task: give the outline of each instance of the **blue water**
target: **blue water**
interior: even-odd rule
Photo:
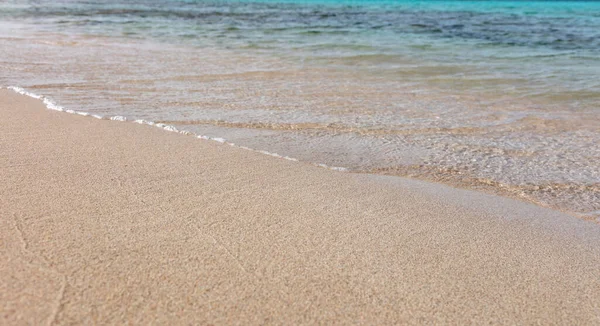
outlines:
[[[10,1],[1,5],[0,18],[8,20],[27,21],[51,30],[66,32],[75,30],[92,35],[106,35],[159,40],[163,42],[271,53],[327,65],[348,66],[364,65],[381,67],[385,75],[397,68],[399,76],[407,72],[410,78],[446,89],[486,91],[492,89],[530,98],[539,98],[570,107],[590,106],[600,98],[600,1],[345,1],[322,0],[304,1],[180,1],[154,0],[108,1]],[[433,79],[430,70],[404,69],[409,66],[417,66],[434,62],[439,68]]]
[[[320,34],[368,36],[370,44],[383,47],[398,45],[388,36],[395,36],[400,44],[407,37],[423,37],[443,42],[447,38],[459,42],[469,41],[488,46],[525,46],[559,50],[581,50],[600,51],[600,2],[592,1],[577,2],[569,1],[450,1],[312,1],[181,1],[149,0],[121,2],[105,1],[28,2],[24,5],[15,4],[12,10],[4,10],[4,16],[16,19],[32,19],[37,21],[58,24],[84,26],[91,31],[102,32],[119,32],[125,35],[139,34],[143,36],[195,38],[222,37],[244,43],[281,43],[291,39],[289,33],[297,37],[297,43],[312,43],[311,38]]]

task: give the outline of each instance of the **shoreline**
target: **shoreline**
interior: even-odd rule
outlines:
[[[176,129],[173,125],[140,119],[135,119],[133,120],[125,116],[120,115],[110,116],[104,116],[92,114],[88,112],[68,109],[55,104],[52,100],[45,96],[30,92],[21,87],[15,86],[10,86],[6,87],[0,87],[0,90],[4,89],[9,90],[34,99],[41,100],[47,109],[55,111],[78,115],[86,117],[90,117],[101,120],[107,120],[125,122],[130,122],[138,124],[152,126],[171,132],[179,133],[185,135],[192,136],[199,139],[213,141],[241,149],[255,152],[274,157],[291,161],[299,161],[298,159],[262,150],[253,149],[245,146],[241,146],[231,142],[229,142],[225,139],[220,137],[211,137],[204,135],[199,135],[189,131]],[[305,162],[305,163],[335,171],[344,172],[348,171],[348,169],[344,167],[329,166],[323,163]]]
[[[534,197],[523,192],[522,187],[506,185],[490,180],[473,177],[452,178],[445,182],[437,179],[433,175],[425,174],[415,177],[409,172],[401,173],[392,168],[388,169],[360,170],[353,170],[346,167],[332,166],[323,163],[313,162],[302,160],[303,163],[336,171],[366,174],[385,175],[411,179],[443,185],[454,188],[479,192],[512,199],[560,212],[588,222],[600,224],[600,217],[599,212],[588,212],[584,213],[571,211],[549,203],[535,199]],[[30,92],[22,87],[14,86],[0,87],[0,90],[5,89],[36,99],[42,100],[47,109],[72,114],[104,120],[120,121],[152,126],[171,132],[179,133],[200,139],[213,141],[226,144],[234,147],[255,152],[274,157],[291,161],[300,161],[299,159],[289,156],[239,145],[221,137],[212,137],[195,133],[188,130],[180,130],[171,124],[140,119],[132,119],[123,115],[107,116],[96,115],[88,112],[67,109],[56,104],[48,97]],[[403,170],[410,171],[410,167],[406,166]],[[530,186],[539,188],[541,186]]]
[[[169,323],[413,323],[567,323],[592,324],[600,322],[600,282],[596,274],[600,267],[600,226],[551,210],[506,198],[398,177],[341,173],[298,162],[270,157],[217,142],[207,142],[175,133],[165,133],[146,125],[124,124],[45,110],[42,101],[0,89],[0,118],[7,123],[2,131],[0,176],[4,180],[0,195],[3,210],[0,285],[2,318],[8,323]]]

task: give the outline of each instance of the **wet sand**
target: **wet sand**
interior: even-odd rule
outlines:
[[[388,176],[342,173],[269,156],[144,125],[96,119],[46,110],[40,101],[0,89],[0,208],[0,324],[149,324],[311,324],[316,323],[409,324],[600,324],[600,225],[518,201],[440,185]]]

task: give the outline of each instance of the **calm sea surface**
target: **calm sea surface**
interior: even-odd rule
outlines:
[[[0,1],[0,86],[19,86],[50,98],[67,108],[106,115],[117,115],[162,122],[203,135],[221,137],[240,145],[295,157],[304,161],[345,167],[352,171],[407,176],[512,196],[600,222],[600,2],[592,1],[235,1],[104,0],[36,1]]]

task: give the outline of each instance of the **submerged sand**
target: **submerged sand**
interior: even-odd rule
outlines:
[[[277,158],[144,125],[95,119],[46,110],[40,101],[1,89],[0,94],[0,214],[0,324],[124,324],[265,324],[352,323],[375,324],[407,323],[482,324],[599,324],[600,318],[600,225],[514,200],[395,177],[343,173]]]

